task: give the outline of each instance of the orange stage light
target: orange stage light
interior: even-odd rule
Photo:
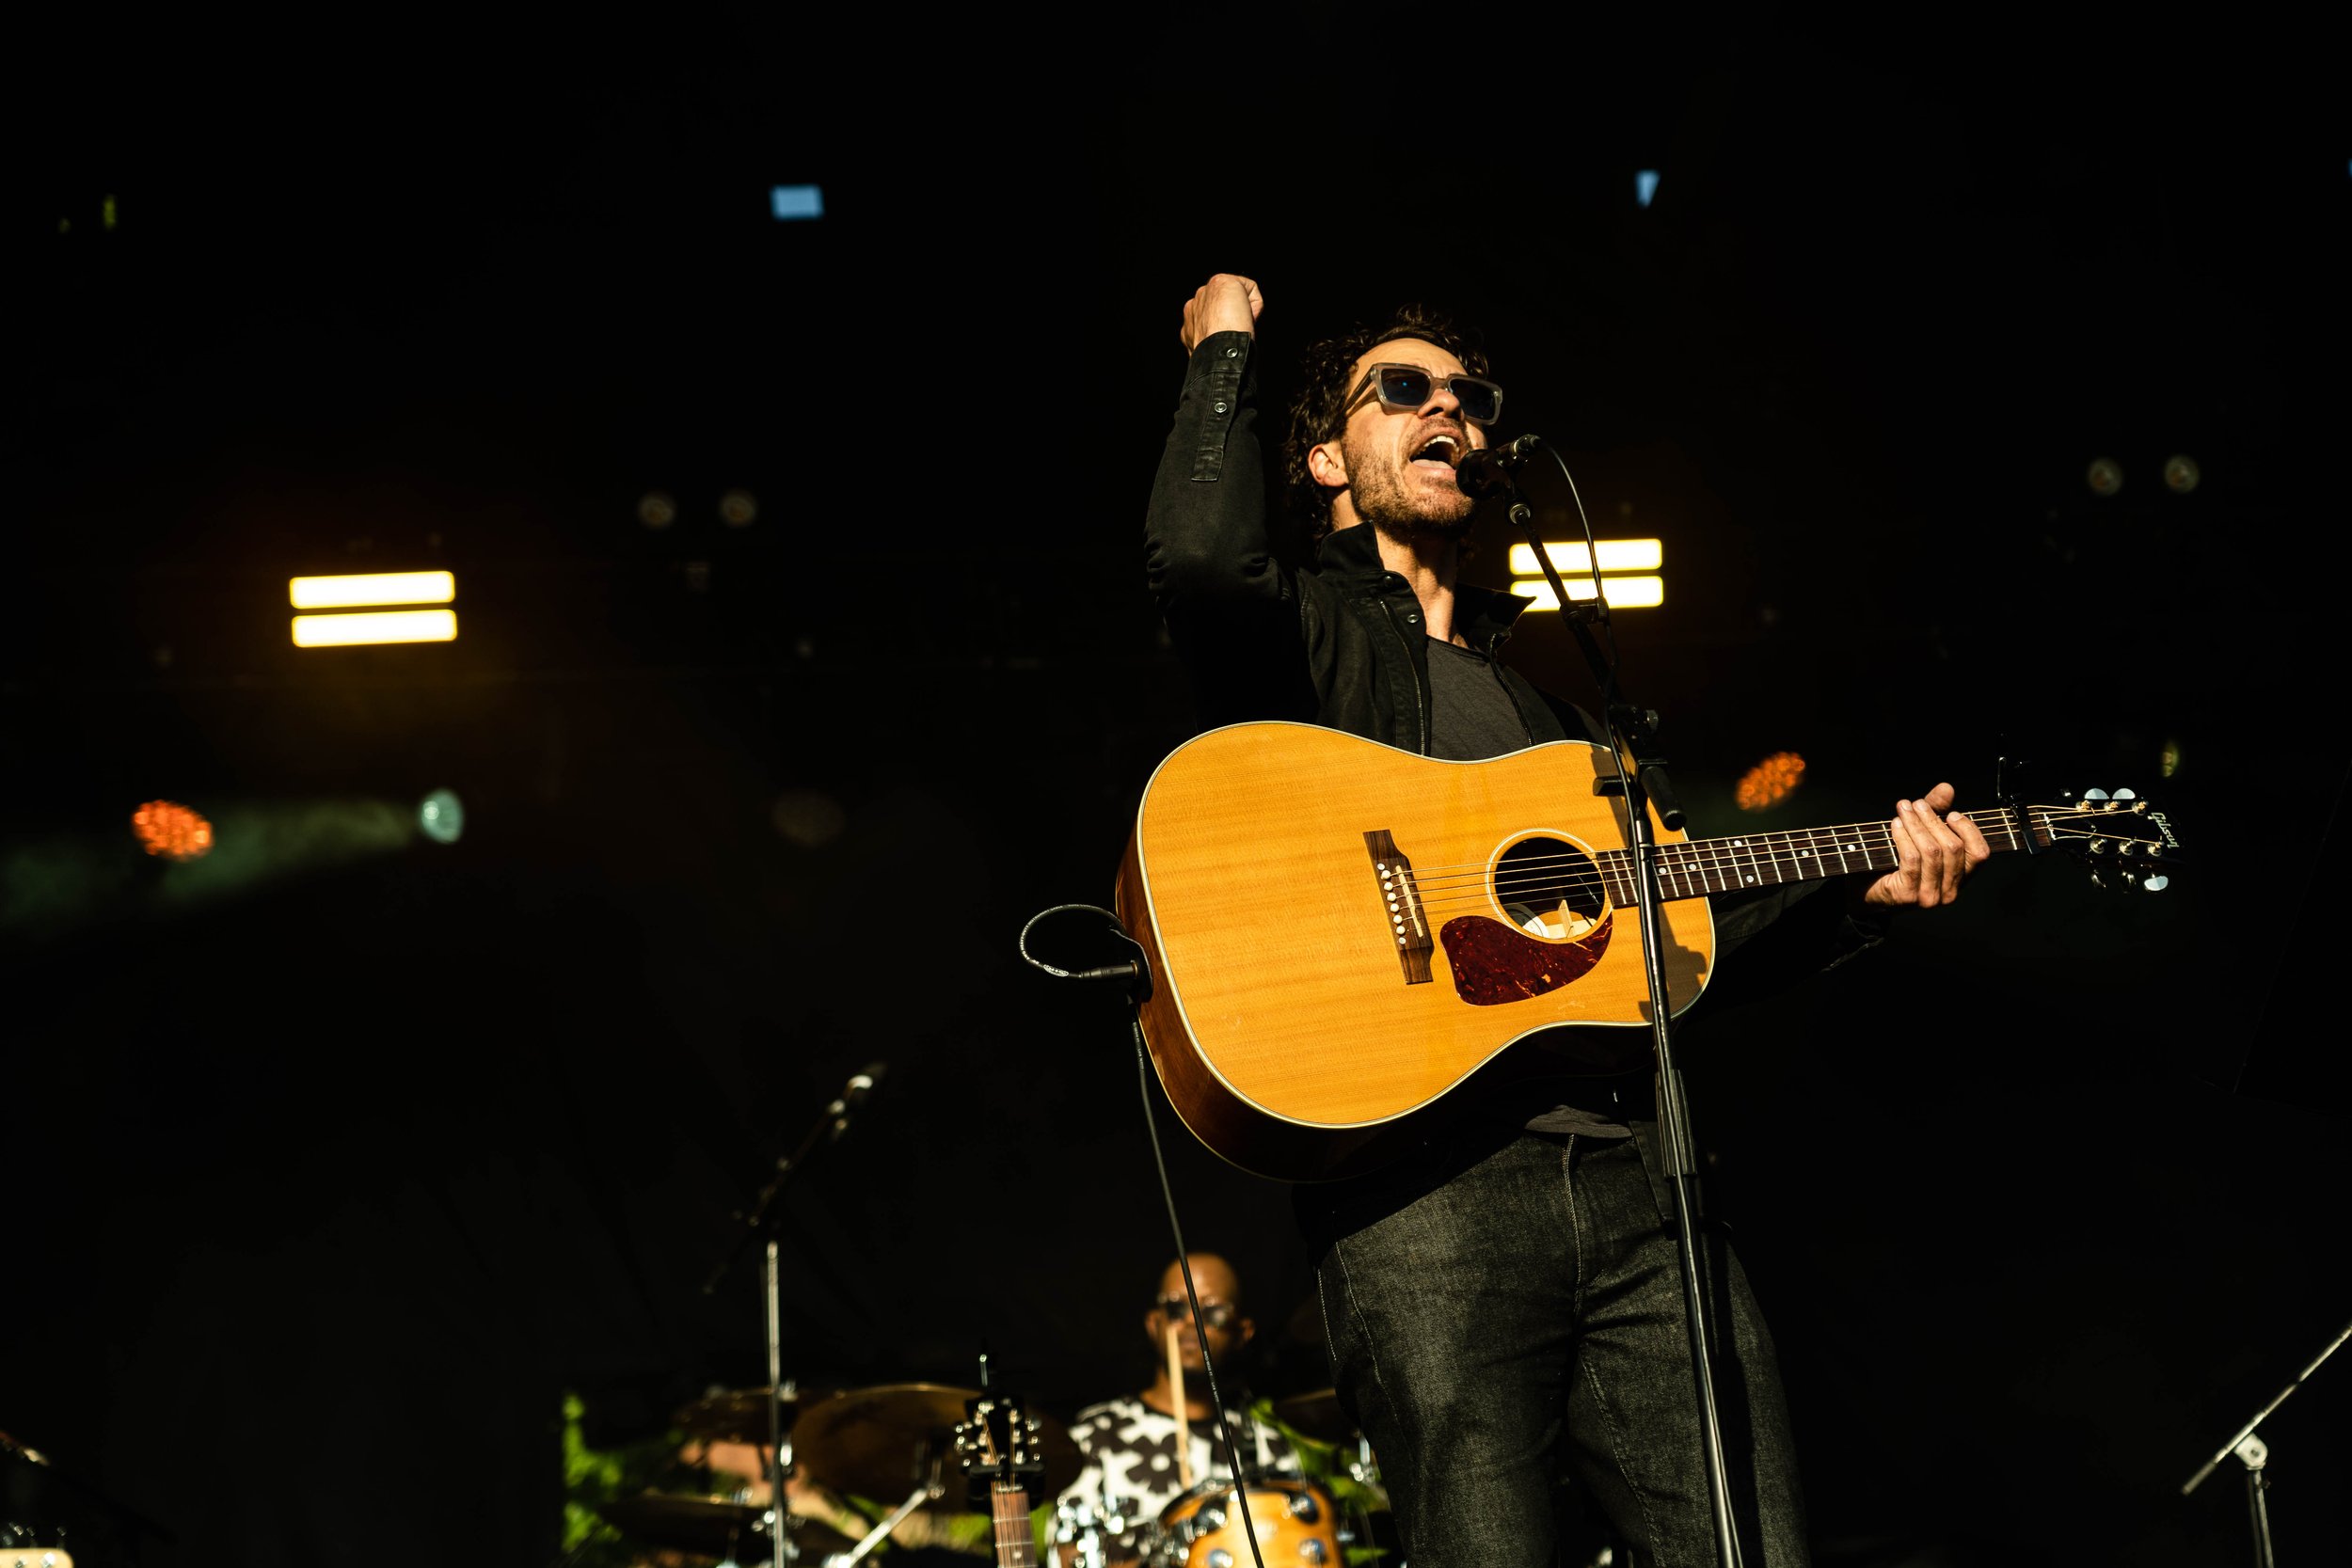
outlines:
[[[1782,752],[1769,756],[1750,769],[1738,784],[1735,800],[1740,809],[1747,811],[1762,811],[1782,801],[1799,786],[1805,769],[1804,760],[1797,752]]]
[[[147,853],[177,862],[193,860],[210,852],[214,837],[212,825],[195,810],[172,801],[159,800],[144,803],[135,810],[132,818],[134,829]]]

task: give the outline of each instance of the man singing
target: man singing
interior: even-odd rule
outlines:
[[[1521,1080],[1468,1095],[1448,1133],[1372,1176],[1296,1189],[1298,1216],[1314,1251],[1336,1391],[1376,1453],[1410,1568],[1550,1565],[1557,1552],[1554,1484],[1572,1477],[1641,1563],[1704,1568],[1716,1557],[1672,1211],[1645,1071],[1618,1080]],[[1565,738],[1606,740],[1589,715],[1527,683],[1501,656],[1524,600],[1457,580],[1474,502],[1456,481],[1462,454],[1487,446],[1504,398],[1478,351],[1443,318],[1413,309],[1311,348],[1283,452],[1285,488],[1316,537],[1314,567],[1294,571],[1278,559],[1268,533],[1253,358],[1263,293],[1248,277],[1219,274],[1183,306],[1180,337],[1190,361],[1152,496],[1147,530],[1149,582],[1210,724],[1276,719],[1319,723],[1424,755],[1469,761]],[[1742,962],[1798,974],[1872,945],[1894,911],[1947,905],[1991,849],[1944,783],[1895,808],[1897,870],[1782,886],[1717,901],[1718,963],[1751,942]],[[1730,1248],[1709,1232],[1701,1250],[1719,1342],[1709,1350],[1744,1560],[1782,1568],[1806,1561],[1800,1487],[1770,1337]]]

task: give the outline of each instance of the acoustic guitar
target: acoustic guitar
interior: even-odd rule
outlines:
[[[1304,1182],[1355,1175],[1405,1152],[1463,1084],[1513,1073],[1617,1073],[1652,1059],[1650,1006],[1623,794],[1611,752],[1585,741],[1555,741],[1480,763],[1431,759],[1318,725],[1260,721],[1207,731],[1168,755],[1146,786],[1119,874],[1117,912],[1148,958],[1152,986],[1141,1006],[1142,1032],[1162,1083],[1185,1127],[1229,1163],[1263,1176]],[[1669,1012],[1696,1003],[1713,973],[1712,895],[1897,866],[1890,826],[1883,821],[1695,840],[1660,826],[1652,810]],[[2163,889],[2181,849],[2166,816],[2128,790],[2090,791],[2049,804],[2005,803],[1967,813],[1995,851],[2070,851],[2150,892]]]

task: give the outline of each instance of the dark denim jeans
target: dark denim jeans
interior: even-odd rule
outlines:
[[[1423,1149],[1423,1158],[1350,1183],[1296,1188],[1301,1221],[1313,1246],[1337,1394],[1372,1444],[1408,1568],[1554,1568],[1562,1537],[1556,1486],[1575,1484],[1642,1565],[1708,1568],[1716,1560],[1677,1248],[1634,1142],[1501,1131]],[[1729,1245],[1703,1228],[1717,1402],[1747,1568],[1793,1568],[1807,1561],[1800,1490],[1770,1338]]]

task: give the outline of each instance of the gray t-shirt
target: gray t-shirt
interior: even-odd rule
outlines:
[[[1429,638],[1428,667],[1433,705],[1431,715],[1432,756],[1459,761],[1483,760],[1523,749],[1529,745],[1527,725],[1500,679],[1492,661],[1480,652]],[[1629,1128],[1604,1111],[1564,1102],[1556,1098],[1563,1085],[1518,1085],[1496,1100],[1497,1111],[1534,1132],[1619,1138],[1631,1135]],[[1608,1091],[1601,1085],[1585,1085],[1597,1099],[1606,1100]]]

